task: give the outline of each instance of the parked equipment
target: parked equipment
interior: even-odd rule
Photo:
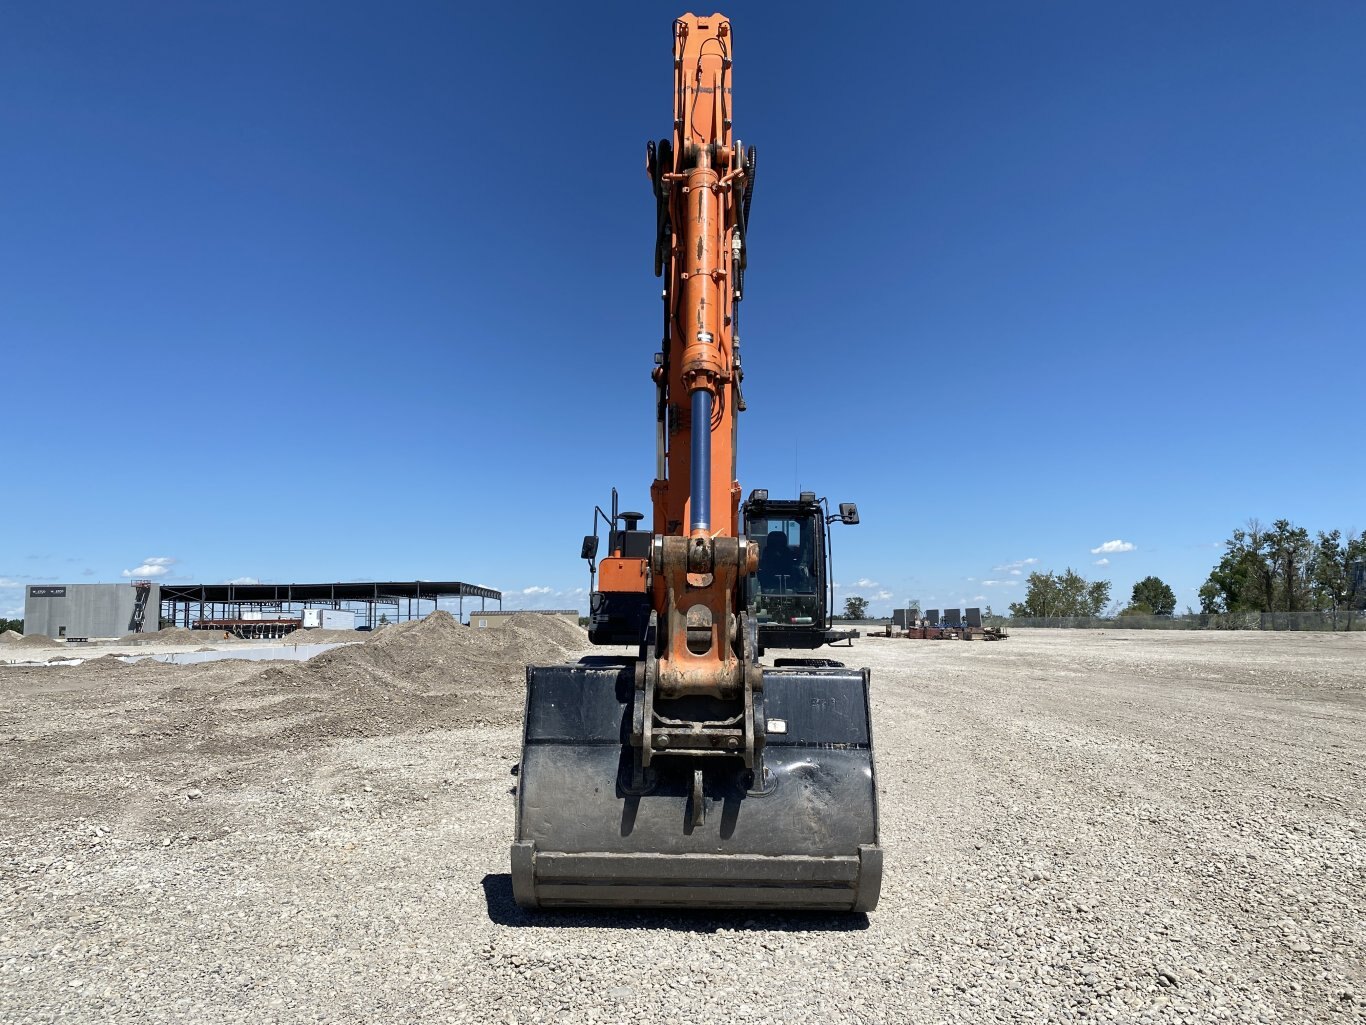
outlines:
[[[674,133],[647,148],[647,166],[657,202],[655,272],[664,278],[663,343],[655,358],[657,460],[650,529],[640,529],[644,514],[619,511],[615,491],[610,514],[598,509],[581,553],[595,574],[589,638],[596,644],[633,645],[635,655],[592,657],[573,665],[529,667],[515,843],[511,852],[513,893],[522,906],[621,906],[787,908],[868,911],[878,903],[881,874],[867,672],[822,659],[785,659],[774,668],[759,664],[760,626],[755,608],[784,593],[751,583],[764,573],[760,542],[745,533],[736,474],[736,415],[744,409],[738,325],[756,156],[731,135],[732,32],[727,18],[685,15],[674,23]],[[827,561],[813,550],[803,564],[823,602]],[[803,494],[791,539],[825,506]],[[746,508],[753,524],[780,507],[757,491]],[[598,516],[608,520],[608,554],[598,563]],[[839,518],[857,523],[857,510],[848,505]]]
[[[966,608],[960,613],[958,609],[945,610],[941,619],[939,610],[929,609],[922,618],[918,609],[894,609],[892,620],[884,630],[887,637],[903,637],[911,639],[961,639],[970,641],[976,639],[991,641],[1007,639],[1008,635],[1004,627],[985,625],[981,610],[977,608]]]

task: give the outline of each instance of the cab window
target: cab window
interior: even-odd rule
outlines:
[[[758,589],[765,594],[814,594],[816,589],[815,548],[810,519],[775,517],[750,521],[748,536],[759,546]]]

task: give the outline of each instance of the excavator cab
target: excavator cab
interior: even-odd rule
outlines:
[[[766,490],[755,489],[742,507],[745,535],[760,548],[758,573],[748,581],[747,606],[757,625],[759,653],[769,648],[791,648],[812,649],[857,635],[852,631],[833,630],[830,617],[835,604],[831,563],[830,524],[835,523],[858,524],[857,506],[842,502],[837,513],[830,513],[828,503],[813,492],[802,492],[796,500],[770,499]]]

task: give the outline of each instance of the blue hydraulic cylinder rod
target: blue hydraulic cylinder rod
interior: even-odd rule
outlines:
[[[711,499],[711,426],[713,395],[704,388],[691,392],[690,528],[694,530],[710,530],[709,522]]]

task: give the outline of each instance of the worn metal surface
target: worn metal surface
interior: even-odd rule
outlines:
[[[656,757],[642,788],[633,781],[635,755],[629,741],[635,674],[633,659],[613,664],[595,663],[530,669],[514,854],[514,886],[518,900],[529,905],[767,906],[869,909],[877,902],[877,885],[871,866],[877,843],[876,786],[865,671],[829,668],[764,669],[762,690],[767,737],[761,781],[736,760]],[[701,807],[694,786],[700,769]]]

